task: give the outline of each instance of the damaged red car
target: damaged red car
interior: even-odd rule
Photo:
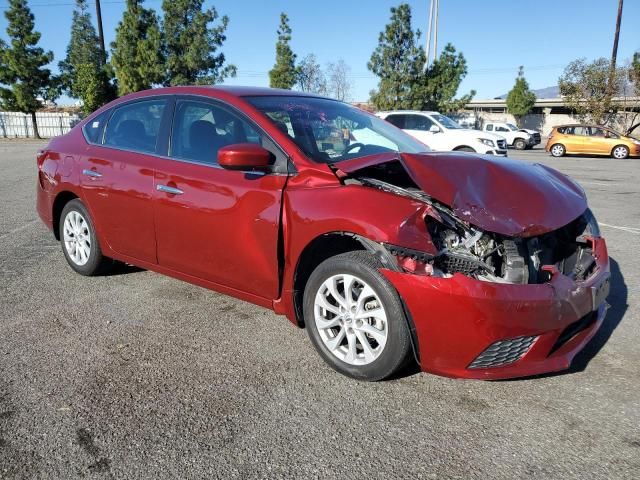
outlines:
[[[609,263],[606,246],[582,189],[568,177],[545,166],[467,153],[437,153],[381,119],[341,102],[291,91],[236,87],[177,87],[140,92],[114,101],[87,118],[66,135],[55,138],[38,155],[37,209],[41,218],[52,229],[71,268],[83,275],[97,275],[117,260],[158,272],[270,308],[306,330],[319,355],[335,370],[357,379],[378,380],[391,376],[413,360],[425,371],[452,377],[491,379],[527,376],[566,369],[603,322],[609,285]]]

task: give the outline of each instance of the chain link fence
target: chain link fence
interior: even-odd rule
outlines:
[[[63,112],[36,112],[36,119],[39,135],[44,138],[49,138],[65,134],[82,119],[78,114]],[[31,138],[35,137],[33,130],[32,119],[30,114],[26,114],[19,112],[12,112],[0,111],[0,138]]]

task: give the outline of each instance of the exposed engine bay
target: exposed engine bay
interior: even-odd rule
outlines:
[[[345,179],[345,184],[355,183],[408,197],[431,207],[425,217],[426,227],[434,246],[434,252],[420,252],[392,245],[385,245],[388,251],[397,257],[402,268],[413,272],[445,277],[458,273],[483,281],[513,284],[537,284],[549,281],[551,274],[548,267],[553,267],[563,274],[578,281],[585,279],[593,273],[596,265],[589,237],[599,235],[598,225],[590,210],[586,210],[582,215],[563,227],[541,235],[528,237],[512,237],[485,231],[459,218],[452,209],[431,197],[417,186],[400,162],[393,161],[367,167],[354,172]]]

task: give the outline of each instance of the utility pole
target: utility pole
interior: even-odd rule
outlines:
[[[615,70],[617,59],[617,54],[619,39],[620,29],[622,16],[623,6],[623,0],[619,0],[618,5],[618,9],[616,22],[616,26],[613,45],[611,63],[611,69]]]
[[[607,84],[606,109],[608,113],[612,111],[612,101],[615,94],[617,93],[616,88],[616,71],[617,55],[621,22],[622,18],[623,4],[623,0],[618,0],[618,7],[615,32],[610,65],[609,76]]]
[[[439,0],[430,0],[429,16],[426,43],[426,58],[424,68],[426,71],[431,63],[431,56],[435,60],[437,53],[438,22],[439,4]]]
[[[95,0],[96,10],[96,17],[98,28],[98,34],[101,48],[102,52],[102,61],[103,65],[106,64],[106,60],[107,58],[104,39],[102,19],[101,13],[101,9],[100,0]]]

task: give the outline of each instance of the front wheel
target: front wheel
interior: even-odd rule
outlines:
[[[514,141],[514,147],[518,150],[522,150],[526,149],[527,145],[527,144],[524,139],[518,138]]]
[[[620,159],[626,159],[629,155],[629,148],[623,145],[618,145],[620,146],[617,146],[612,150],[612,154],[613,158]]]
[[[461,152],[465,152],[474,153],[476,152],[473,148],[466,146],[462,147],[460,147],[455,149],[455,151]]]
[[[565,155],[566,151],[565,147],[561,144],[555,144],[550,148],[550,152],[553,157],[561,157]]]
[[[392,285],[379,271],[381,264],[374,256],[366,252],[356,251],[332,257],[320,264],[311,275],[304,291],[304,315],[306,328],[314,346],[324,360],[335,370],[350,377],[363,380],[376,381],[387,378],[402,368],[408,360],[411,341],[406,319],[400,298]]]
[[[67,261],[73,270],[82,275],[91,276],[101,273],[109,264],[109,260],[102,254],[92,219],[83,203],[77,198],[67,203],[63,209],[60,219],[60,238],[63,252]]]

